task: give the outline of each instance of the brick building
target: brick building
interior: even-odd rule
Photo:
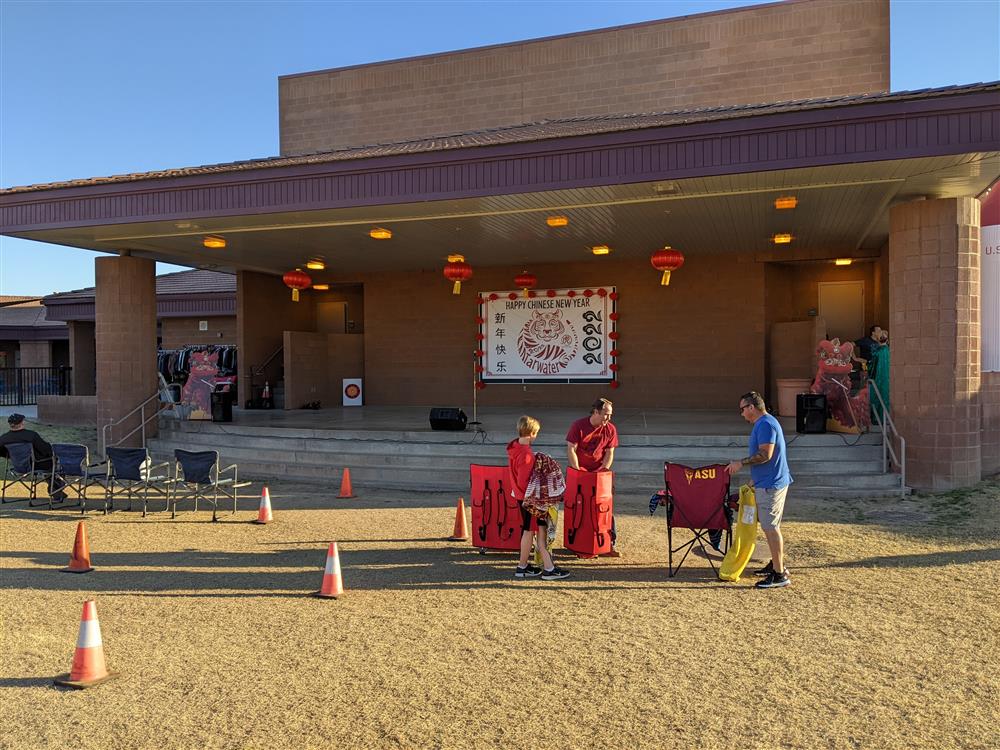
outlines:
[[[262,366],[281,351],[287,402],[338,398],[340,377],[363,377],[368,405],[434,405],[471,391],[473,367],[495,375],[476,335],[487,335],[479,292],[517,293],[514,277],[526,270],[537,277],[537,290],[614,290],[614,367],[604,379],[567,383],[487,378],[481,405],[578,406],[610,391],[621,406],[727,408],[749,387],[773,392],[776,379],[809,372],[819,317],[828,334],[857,339],[872,322],[889,326],[893,337],[892,405],[895,418],[910,447],[910,484],[938,488],[967,485],[1000,462],[983,414],[996,412],[995,374],[983,375],[980,359],[979,200],[1000,172],[1000,83],[889,94],[889,0],[794,0],[787,2],[463,51],[283,77],[279,82],[282,155],[268,159],[7,189],[0,193],[0,225],[4,234],[117,253],[97,260],[98,420],[106,421],[153,391],[156,324],[153,283],[154,260],[236,272],[236,339],[243,368]],[[292,301],[281,275],[313,261],[324,266],[299,302]],[[667,245],[682,250],[685,260],[666,288],[650,264],[652,252]],[[475,273],[456,296],[441,271],[450,254],[463,254]],[[390,229],[391,240],[373,239],[374,229]],[[208,237],[221,237],[225,247],[206,247]]]

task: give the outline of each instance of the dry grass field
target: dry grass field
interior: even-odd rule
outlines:
[[[480,555],[464,544],[444,541],[452,526],[454,497],[368,492],[353,500],[338,500],[331,489],[282,482],[270,485],[276,521],[254,526],[256,496],[246,496],[239,513],[209,524],[210,512],[91,515],[87,519],[94,573],[63,574],[80,514],[7,505],[0,512],[0,748],[546,748],[996,748],[1000,683],[997,662],[1000,486],[990,482],[968,491],[896,500],[796,502],[793,488],[786,528],[792,588],[767,592],[753,590],[751,577],[733,585],[716,582],[704,558],[690,559],[676,579],[666,577],[664,518],[645,513],[646,498],[619,498],[622,559],[578,560],[563,553],[558,560],[573,576],[560,582],[514,581],[512,555]],[[83,599],[96,597],[108,665],[120,678],[83,692],[53,687],[51,677],[70,669]],[[320,585],[327,542],[339,541],[346,594],[336,601],[308,597]],[[762,538],[756,557],[767,557]]]

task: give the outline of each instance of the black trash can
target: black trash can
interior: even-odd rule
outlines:
[[[229,390],[216,390],[211,395],[211,409],[213,422],[232,422],[233,416],[233,393]]]

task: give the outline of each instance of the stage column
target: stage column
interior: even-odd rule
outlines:
[[[972,485],[981,479],[981,415],[979,201],[971,197],[913,201],[893,207],[890,212],[889,267],[891,374],[891,408],[896,425],[907,442],[907,483],[916,488],[945,490]]]
[[[157,317],[154,261],[122,255],[117,257],[102,257],[95,260],[96,289],[95,312],[95,339],[98,439],[104,426],[124,416],[157,391],[156,353],[157,349],[156,327]],[[109,444],[114,444],[141,422],[137,415],[115,429],[109,436]],[[157,423],[154,419],[146,425],[146,438],[157,435]],[[122,444],[130,446],[141,446],[141,433],[137,433]],[[158,404],[152,401],[146,410],[147,416]]]

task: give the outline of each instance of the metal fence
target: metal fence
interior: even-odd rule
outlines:
[[[0,368],[0,406],[37,405],[37,397],[43,395],[69,395],[71,386],[71,367],[22,367],[20,368]]]

